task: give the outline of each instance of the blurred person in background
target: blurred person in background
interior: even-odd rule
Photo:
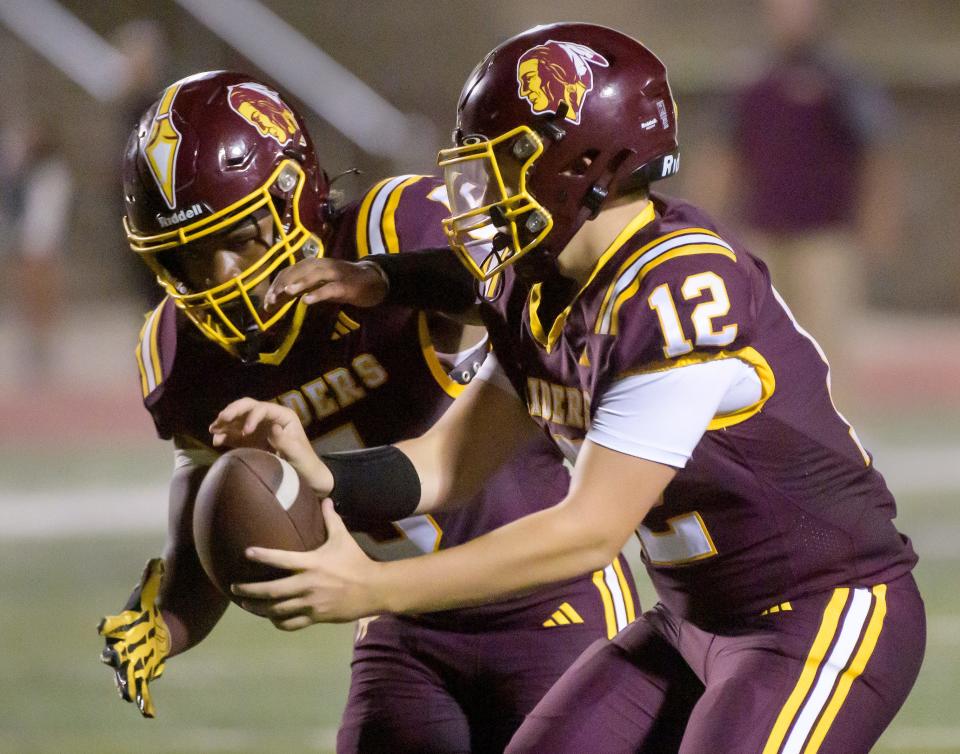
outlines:
[[[58,139],[51,126],[42,121],[27,119],[5,128],[0,135],[0,255],[8,255],[16,261],[7,268],[13,270],[11,297],[22,325],[20,350],[17,356],[20,368],[19,376],[25,386],[35,387],[50,380],[53,375],[53,356],[57,326],[63,315],[64,269],[68,262],[67,243],[73,199],[73,183],[72,172],[62,152]]]
[[[131,246],[154,272],[167,296],[143,324],[138,352],[143,397],[161,438],[173,440],[176,467],[170,489],[170,520],[165,557],[152,559],[124,611],[102,620],[103,660],[113,667],[120,695],[153,717],[150,683],[162,674],[165,661],[202,641],[230,604],[205,575],[192,542],[192,511],[198,487],[217,456],[208,428],[222,406],[247,394],[292,407],[318,453],[382,445],[423,432],[452,404],[487,356],[484,330],[436,320],[403,304],[406,295],[459,309],[472,305],[476,291],[467,273],[446,248],[441,220],[449,211],[446,188],[437,178],[409,175],[383,179],[346,208],[330,205],[328,185],[300,116],[269,86],[240,74],[217,72],[196,75],[172,84],[146,112],[131,137],[124,158],[125,223]],[[628,567],[618,555],[600,568],[495,604],[409,616],[364,616],[356,635],[351,687],[338,738],[338,752],[500,752],[525,715],[587,645],[612,636],[635,617],[637,603]],[[457,509],[364,528],[362,514],[352,519],[356,538],[375,559],[394,559],[450,547],[561,500],[570,481],[560,453],[542,436],[533,439],[511,464],[486,479],[483,491]],[[389,293],[378,266],[407,255],[427,258],[413,289],[390,288],[390,301],[374,310],[306,303],[290,289],[323,281],[318,300],[347,287],[366,304],[376,303]],[[439,247],[439,253],[409,251]]]
[[[863,314],[870,265],[884,262],[895,250],[901,226],[900,173],[892,148],[895,122],[891,104],[878,89],[861,80],[830,52],[821,3],[817,0],[761,0],[771,47],[761,75],[735,95],[728,118],[728,143],[706,162],[705,201],[719,211],[732,210],[750,245],[769,265],[774,283],[801,322],[821,344],[840,380],[840,394],[855,401],[853,361],[849,356],[857,320]]]

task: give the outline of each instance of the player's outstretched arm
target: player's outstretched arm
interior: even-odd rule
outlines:
[[[417,513],[429,513],[440,509],[449,501],[471,500],[480,490],[484,482],[510,457],[531,442],[540,431],[529,415],[526,407],[512,390],[508,391],[485,379],[474,379],[433,426],[422,437],[397,443],[396,447],[410,459],[420,478],[421,496]]]
[[[217,624],[229,605],[229,601],[208,578],[197,555],[193,535],[193,510],[197,492],[209,466],[182,463],[175,471],[170,485],[167,541],[164,552],[166,571],[160,593],[161,612],[169,628],[171,641],[170,657],[188,650],[203,640]]]
[[[386,299],[389,289],[387,280],[377,267],[369,264],[322,257],[304,259],[278,273],[264,297],[264,307],[269,312],[275,311],[288,302],[302,296],[304,303],[313,304],[324,302],[349,304],[362,307],[377,306]]]
[[[350,537],[328,500],[323,503],[329,539],[315,551],[295,552],[249,548],[250,559],[293,571],[293,575],[266,583],[233,585],[234,593],[248,600],[248,608],[271,619],[279,629],[295,630],[317,622],[339,622],[382,612],[419,613],[482,604],[600,568],[612,560],[676,473],[673,468],[611,450],[587,441],[580,453],[569,494],[560,504],[520,519],[462,545],[415,558],[384,563],[370,562]]]
[[[100,660],[114,669],[117,688],[122,700],[135,703],[144,717],[155,717],[155,709],[149,685],[162,676],[166,659],[192,647],[206,636],[218,621],[229,604],[229,600],[216,589],[203,571],[193,545],[192,528],[193,499],[206,468],[195,466],[182,466],[175,471],[170,490],[168,539],[163,558],[152,558],[120,614],[106,616],[99,622],[98,631],[105,641]]]
[[[453,316],[458,320],[478,324],[475,283],[469,272],[448,248],[421,250],[414,253],[377,255],[355,262],[331,258],[307,258],[279,272],[265,295],[264,306],[268,312],[274,311],[284,304],[299,297],[308,305],[324,302],[367,307],[388,303],[441,312]]]
[[[390,522],[410,515],[435,512],[449,502],[472,499],[484,481],[516,450],[531,441],[538,430],[517,396],[485,380],[473,380],[439,420],[423,436],[386,447],[316,456],[295,411],[275,403],[242,398],[224,408],[209,428],[215,447],[252,446],[274,451],[298,469],[321,499],[332,494],[342,515]],[[376,510],[379,492],[383,491],[383,510]],[[404,500],[389,500],[393,492]]]

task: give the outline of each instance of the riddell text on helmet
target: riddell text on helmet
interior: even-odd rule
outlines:
[[[203,214],[204,208],[201,204],[195,203],[189,207],[166,215],[157,215],[157,219],[159,224],[162,228],[166,228],[172,225],[180,223],[193,218],[198,217]]]

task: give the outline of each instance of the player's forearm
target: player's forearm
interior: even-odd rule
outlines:
[[[379,564],[373,587],[374,599],[384,612],[417,613],[481,604],[515,595],[546,584],[571,578],[603,567],[616,556],[623,544],[615,532],[585,528],[583,519],[561,504],[555,507],[522,518],[465,544],[422,557]]]
[[[463,314],[475,310],[476,294],[475,282],[468,270],[449,249],[443,248],[404,254],[375,255],[368,257],[365,263],[377,265],[382,271],[388,288],[385,298],[386,302],[447,313],[452,315]]]
[[[159,595],[161,612],[170,632],[171,644],[171,656],[185,651],[203,640],[218,622],[229,604],[229,600],[212,584],[203,569],[195,549],[192,530],[193,499],[207,469],[197,466],[178,468],[171,482],[167,542],[164,554],[166,568]]]
[[[516,397],[485,381],[474,380],[434,426],[421,437],[395,444],[412,462],[420,478],[421,494],[417,513],[428,513],[441,509],[450,502],[457,503],[472,499],[507,459],[531,442],[539,431],[530,418],[525,407]]]
[[[229,600],[209,581],[195,553],[173,552],[168,550],[165,554],[166,571],[159,599],[162,615],[169,630],[171,643],[170,656],[185,652],[200,642],[209,634],[220,619],[229,605]]]
[[[398,443],[394,445],[409,458],[415,468],[420,481],[420,499],[415,512],[419,514],[427,514],[441,510],[446,501],[459,495],[459,499],[472,497],[477,492],[469,479],[458,479],[454,471],[446,461],[446,455],[442,446],[442,437],[428,434],[421,437]]]

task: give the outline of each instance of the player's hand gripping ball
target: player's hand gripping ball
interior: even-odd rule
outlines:
[[[266,581],[289,575],[284,571],[250,561],[244,555],[246,547],[255,546],[275,549],[305,551],[315,549],[326,541],[326,531],[319,501],[309,485],[290,464],[272,453],[252,448],[239,448],[226,453],[213,464],[202,482],[195,501],[193,528],[197,552],[207,575],[223,594],[238,602],[230,590],[230,584]]]

